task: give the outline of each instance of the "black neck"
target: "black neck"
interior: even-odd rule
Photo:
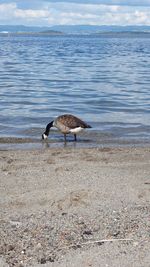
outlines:
[[[45,133],[44,134],[48,136],[49,134],[50,129],[53,125],[53,121],[49,123],[46,127]]]

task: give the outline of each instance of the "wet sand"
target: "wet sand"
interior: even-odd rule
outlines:
[[[0,266],[20,266],[72,267],[77,266],[86,267],[90,266],[97,267],[109,266],[113,267],[120,266],[148,267],[150,260],[150,245],[149,234],[150,220],[150,147],[145,148],[139,147],[125,148],[71,148],[70,146],[65,148],[53,148],[30,150],[13,150],[0,152],[0,191],[1,213],[0,235],[1,237],[1,251]]]

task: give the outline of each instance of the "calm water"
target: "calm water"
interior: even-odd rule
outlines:
[[[78,144],[81,145],[125,144],[150,143],[150,38],[110,38],[94,36],[73,36],[25,37],[21,36],[11,37],[5,37],[0,37],[0,139],[1,147],[3,147],[5,142],[9,142],[12,137],[21,138],[31,143],[40,143],[41,135],[46,124],[56,116],[63,113],[72,113],[82,118],[94,127],[80,135]],[[64,137],[54,129],[49,138],[50,144],[62,143]],[[68,140],[72,140],[72,136],[68,136]]]

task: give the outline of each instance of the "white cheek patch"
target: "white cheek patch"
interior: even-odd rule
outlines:
[[[48,136],[44,134],[43,135],[43,139],[47,139]]]
[[[81,127],[76,127],[78,128],[70,129],[70,132],[75,134],[83,130],[83,128]]]

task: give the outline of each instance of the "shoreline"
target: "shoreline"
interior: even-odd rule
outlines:
[[[78,265],[82,267],[92,266],[96,267],[109,266],[124,266],[149,267],[150,256],[148,252],[150,248],[149,237],[149,221],[148,221],[150,201],[150,182],[149,178],[150,168],[150,147],[127,147],[77,148],[71,147],[59,148],[55,148],[39,149],[13,150],[1,151],[0,158],[0,178],[1,184],[0,191],[1,213],[1,224],[0,228],[1,242],[1,255],[0,262],[2,266],[31,267],[62,267],[66,266],[70,267],[74,267]],[[97,240],[107,239],[108,242],[102,242]],[[109,239],[118,240],[109,242]]]
[[[69,136],[66,143],[64,141],[63,137],[58,135],[57,139],[52,139],[50,138],[45,141],[41,140],[40,138],[18,137],[0,137],[0,151],[7,150],[23,150],[42,149],[42,150],[47,148],[62,148],[62,149],[66,147],[79,149],[80,148],[94,148],[92,149],[108,147],[113,148],[118,148],[123,147],[127,148],[138,147],[150,147],[150,142],[149,138],[126,138],[108,138],[104,139],[104,138],[100,139],[98,138],[94,140],[91,138],[93,137],[86,133],[82,136],[83,135],[79,136],[78,137],[77,143],[73,141],[72,136]]]

